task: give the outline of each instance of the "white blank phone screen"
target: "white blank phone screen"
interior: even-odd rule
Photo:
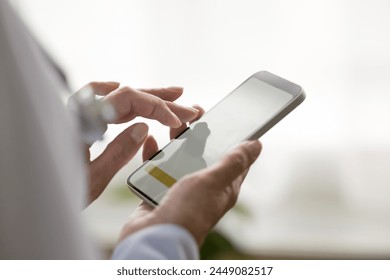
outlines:
[[[131,176],[130,183],[150,198],[159,203],[165,193],[174,183],[185,175],[204,168],[216,162],[234,146],[246,139],[254,133],[286,105],[294,96],[256,78],[250,78],[203,116],[200,120],[193,124],[179,137],[168,145],[158,154]]]

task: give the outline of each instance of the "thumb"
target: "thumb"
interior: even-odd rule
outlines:
[[[142,145],[148,134],[148,126],[144,123],[137,123],[127,128],[121,133],[111,142],[100,156],[90,163],[90,200],[91,202],[97,198],[104,190],[115,174],[126,164],[133,158]]]

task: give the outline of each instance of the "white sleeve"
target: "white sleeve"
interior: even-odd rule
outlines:
[[[0,0],[0,188],[0,259],[75,259],[98,258],[99,254],[85,232],[81,221],[79,212],[85,201],[87,184],[83,146],[80,140],[77,124],[65,107],[59,95],[65,88],[53,64],[34,40],[10,7],[8,1]],[[144,259],[150,258],[171,259],[198,259],[197,246],[191,235],[185,230],[175,225],[160,225],[145,229],[123,240],[116,249],[113,258]]]
[[[185,229],[176,225],[170,224],[162,224],[149,227],[139,231],[122,240],[115,249],[111,259],[145,260],[160,259],[181,260],[190,259],[194,260],[199,258],[199,254],[197,245],[192,235]]]
[[[59,95],[65,88],[53,64],[34,40],[6,1],[0,0],[0,181],[0,259],[74,259],[97,258],[96,250],[84,231],[79,212],[85,200],[87,182],[85,165],[82,147],[76,122],[68,112]]]

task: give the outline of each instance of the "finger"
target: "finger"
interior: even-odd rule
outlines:
[[[245,179],[246,176],[249,171],[249,168],[245,170],[230,184],[230,188],[228,187],[224,189],[225,194],[227,194],[227,200],[225,205],[225,209],[226,211],[233,207],[235,205],[239,195],[242,184]]]
[[[146,215],[153,210],[153,207],[152,207],[143,201],[142,201],[133,212],[130,218],[131,220],[135,220],[140,219],[144,220],[144,216]]]
[[[138,90],[146,93],[151,94],[160,98],[166,101],[174,101],[179,98],[182,94],[183,92],[183,88],[181,87],[169,87],[165,88],[161,88],[145,89],[140,89]]]
[[[90,83],[81,88],[78,92],[81,92],[87,90],[92,90],[92,92],[96,95],[106,95],[111,92],[115,90],[119,87],[120,84],[117,82],[90,82]]]
[[[153,95],[144,93],[129,87],[124,87],[117,90],[106,96],[105,100],[106,100],[112,104],[118,114],[118,123],[128,121],[133,119],[137,116],[145,117],[150,119],[154,119],[165,125],[172,127],[178,127],[182,124],[179,119],[169,108],[163,100]]]
[[[187,126],[184,122],[180,127],[176,128],[170,128],[169,135],[169,136],[171,140],[177,137],[182,133],[184,132],[184,131],[187,127]]]
[[[154,208],[146,203],[145,201],[142,201],[137,208],[137,210],[149,212],[153,210]]]
[[[237,197],[241,187],[242,183],[245,179],[249,171],[249,168],[247,168],[244,172],[239,175],[233,182],[232,186],[233,186],[234,195]]]
[[[198,114],[194,119],[190,121],[190,125],[191,124],[196,121],[198,120],[204,115],[205,111],[201,106],[196,104],[197,105],[193,105],[192,107],[198,110]]]
[[[240,182],[244,181],[244,180],[246,177],[249,171],[249,168],[248,168],[240,175],[239,175],[238,179]],[[241,182],[239,185],[240,188],[241,184]]]
[[[85,150],[84,148],[85,152],[85,157],[89,163],[90,160],[90,149],[89,151],[90,146],[89,145],[85,145]]]
[[[171,128],[170,131],[169,136],[170,134],[170,139],[176,138],[179,135],[187,128],[187,126],[184,122],[181,127],[176,128]],[[205,112],[203,108],[198,105],[195,105],[192,107],[198,110],[198,112],[197,114],[193,119],[189,120],[190,124],[198,120],[203,116],[204,112]]]
[[[198,114],[198,110],[193,108],[189,107],[182,106],[168,101],[164,101],[169,110],[179,119],[181,123],[183,123],[187,122],[192,119]],[[118,123],[122,123],[127,122],[135,118],[137,116],[134,114],[129,114],[125,116],[120,118],[117,122]]]
[[[226,155],[222,160],[211,168],[204,170],[205,174],[202,175],[207,178],[212,178],[214,184],[223,187],[230,184],[245,172],[252,165],[259,155],[262,147],[260,142],[256,140],[257,141],[247,141],[243,143],[238,146],[233,150]]]
[[[149,135],[146,139],[143,146],[143,151],[142,155],[143,161],[145,161],[149,159],[158,152],[158,146],[157,142],[153,136],[151,135]]]
[[[166,103],[169,108],[180,120],[183,123],[191,121],[197,117],[199,113],[199,110],[195,108],[189,107],[185,107],[175,103],[171,102],[166,102]]]
[[[148,128],[146,124],[142,123],[137,123],[127,128],[114,139],[107,147],[101,155],[90,164],[90,177],[91,185],[95,187],[91,191],[90,196],[91,202],[100,195],[116,173],[134,156],[141,146],[147,136]]]

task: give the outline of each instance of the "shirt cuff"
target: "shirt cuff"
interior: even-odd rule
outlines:
[[[116,260],[125,259],[141,260],[160,259],[164,259],[181,260],[190,259],[192,260],[199,259],[199,254],[198,247],[192,235],[185,229],[177,225],[171,224],[160,224],[145,228],[130,235],[120,242],[115,249],[111,258]]]

